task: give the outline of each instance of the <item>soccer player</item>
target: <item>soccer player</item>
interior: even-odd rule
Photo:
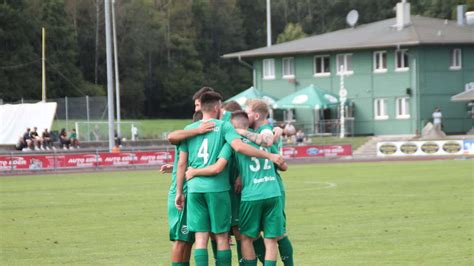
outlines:
[[[209,233],[214,233],[217,241],[217,265],[230,265],[231,257],[227,233],[230,228],[230,200],[228,191],[230,187],[226,170],[219,174],[211,177],[205,177],[197,176],[188,182],[188,197],[187,202],[188,226],[189,230],[195,232],[196,244],[195,256],[196,266],[208,265],[208,258],[207,245],[209,238]],[[221,103],[222,97],[216,92],[206,92],[200,98],[200,106],[203,113],[203,121],[210,121],[215,123],[215,128],[210,132],[187,139],[180,146],[180,156],[177,173],[177,191],[175,205],[179,210],[183,210],[184,199],[183,188],[186,165],[196,168],[202,168],[215,162],[222,148],[227,141],[235,151],[251,156],[268,159],[278,164],[284,162],[281,156],[262,151],[243,143],[233,127],[227,122],[217,120],[220,114]],[[201,120],[185,127],[186,131],[201,125]]]
[[[188,266],[189,264],[192,246],[194,239],[194,234],[189,232],[187,225],[186,212],[184,211],[179,212],[176,208],[174,202],[176,195],[176,170],[178,169],[177,165],[179,160],[179,142],[175,147],[175,155],[174,166],[164,165],[160,169],[162,173],[172,171],[172,179],[168,195],[168,215],[169,233],[170,241],[173,241],[171,256],[172,266]],[[195,135],[203,134],[213,129],[213,127],[209,127],[205,124],[201,124],[205,126],[196,128],[195,130],[190,132]],[[198,111],[193,115],[193,121],[198,121],[202,119],[202,112]],[[184,184],[183,193],[187,194],[187,189],[186,184]]]
[[[264,231],[264,241],[266,250],[264,260],[264,265],[276,265],[277,253],[278,255],[277,242],[278,238],[284,235],[284,220],[282,214],[282,202],[280,199],[281,194],[275,171],[274,165],[267,160],[247,157],[237,152],[236,159],[240,175],[242,179],[242,187],[239,220],[239,225],[241,234],[243,261],[243,265],[257,265],[257,260],[253,245],[253,241],[260,236],[260,231]],[[235,112],[232,117],[232,122],[236,128],[247,129],[249,125],[249,120],[246,112]],[[283,171],[288,170],[285,162],[280,166]],[[262,147],[247,140],[246,141],[257,147]]]
[[[273,135],[272,127],[268,122],[267,118],[269,113],[268,106],[263,100],[254,99],[247,102],[247,106],[246,111],[248,115],[250,126],[255,132],[238,129],[238,133],[258,144],[260,142],[264,145],[272,144],[271,152],[278,152],[281,148],[281,140],[278,135],[278,140],[276,140],[277,134]],[[277,170],[276,175],[278,183],[280,186],[283,214],[284,220],[285,234],[278,242],[281,259],[285,266],[294,266],[293,257],[293,248],[286,231],[286,226],[285,199],[285,191],[283,181]],[[262,244],[263,240],[260,238],[254,242],[255,248],[258,257],[262,262],[265,251]]]

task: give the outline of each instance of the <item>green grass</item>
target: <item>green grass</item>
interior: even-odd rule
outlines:
[[[294,246],[296,265],[472,265],[473,259],[474,216],[473,209],[474,182],[472,161],[433,161],[429,162],[403,162],[291,165],[289,172],[284,174],[287,193],[287,213],[289,234]],[[35,265],[58,264],[169,265],[170,244],[168,240],[166,216],[166,199],[170,176],[160,174],[155,171],[129,171],[82,174],[69,174],[5,177],[0,178],[0,249],[0,264],[5,265]]]
[[[140,138],[153,139],[158,139],[165,138],[168,133],[174,130],[181,129],[192,122],[192,120],[182,119],[139,119],[135,120],[122,120],[122,122],[131,123],[135,123],[138,129]],[[68,127],[65,120],[55,120],[51,129],[60,131],[63,128],[67,128],[71,129],[75,126],[75,122],[84,122],[87,120],[69,120]],[[128,124],[121,127],[124,135],[130,134],[130,125]],[[102,124],[100,132],[106,134],[106,124]],[[100,122],[106,122],[105,120]],[[91,126],[91,131],[93,128]]]

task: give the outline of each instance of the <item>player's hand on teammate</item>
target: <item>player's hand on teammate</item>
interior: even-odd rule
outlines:
[[[185,174],[186,180],[188,180],[192,179],[195,175],[195,169],[191,167],[188,167]]]
[[[173,169],[173,165],[169,164],[165,164],[161,166],[160,171],[162,173],[171,173]]]
[[[207,121],[208,122],[204,122],[199,125],[198,130],[199,134],[203,134],[209,132],[213,130],[215,126],[215,124],[216,123]]]
[[[240,194],[242,189],[242,183],[241,178],[239,175],[235,181],[234,185],[234,189],[235,193]]]
[[[268,159],[269,159],[274,163],[277,165],[282,165],[285,161],[283,157],[281,155],[277,154],[270,154]]]
[[[182,211],[184,206],[184,203],[185,199],[183,194],[177,193],[175,199],[175,207],[180,211]]]

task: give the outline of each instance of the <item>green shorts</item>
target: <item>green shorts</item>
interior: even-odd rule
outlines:
[[[168,193],[168,217],[169,233],[169,237],[171,241],[176,241],[176,240],[189,242],[194,244],[194,233],[190,232],[186,223],[187,222],[186,211],[187,206],[185,202],[184,208],[181,212],[176,208],[174,203],[176,194],[172,193]]]
[[[188,227],[191,232],[211,232],[216,234],[229,232],[231,223],[231,207],[229,194],[228,190],[223,192],[192,193],[188,193],[187,203],[188,205],[187,211]]]
[[[240,208],[239,227],[240,233],[251,238],[257,238],[262,230],[265,238],[276,238],[282,236],[284,233],[284,222],[282,208],[281,204],[282,204],[280,197],[272,197],[274,198],[252,201],[241,201]]]
[[[231,226],[238,226],[239,218],[239,212],[241,195],[236,193],[235,193],[233,189],[232,189],[229,191],[231,203],[231,216],[232,214],[231,222]]]
[[[287,232],[286,223],[286,211],[285,213],[286,202],[285,191],[283,190],[281,190],[281,195],[280,197],[282,209],[283,220],[284,232],[285,233]]]

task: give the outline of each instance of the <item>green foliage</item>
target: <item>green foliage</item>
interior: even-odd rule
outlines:
[[[241,65],[235,60],[221,59],[222,54],[266,46],[266,1],[230,0],[226,1],[206,0],[115,0],[118,57],[121,91],[122,116],[131,118],[146,117],[189,117],[193,111],[191,96],[193,92],[203,86],[212,86],[227,97],[252,86],[252,71]],[[41,27],[46,27],[47,89],[49,98],[84,95],[104,95],[107,84],[106,71],[104,10],[104,0],[0,0],[0,98],[7,102],[22,99],[41,99]],[[360,14],[359,25],[395,16],[394,7],[398,0],[272,0],[272,31],[273,41],[278,43],[347,27],[344,16],[352,9],[357,9]],[[455,5],[466,3],[470,9],[474,6],[473,0],[411,0],[412,13],[441,18],[455,18]]]
[[[282,33],[278,35],[277,42],[277,43],[281,43],[295,40],[303,38],[307,36],[307,35],[299,24],[289,23],[287,25]]]
[[[472,246],[474,214],[472,210],[473,189],[472,162],[456,160],[437,161],[324,164],[290,165],[289,171],[282,174],[286,187],[286,208],[288,232],[294,247],[295,265],[470,265],[473,260]],[[128,171],[20,176],[3,176],[0,180],[0,224],[2,232],[0,243],[2,265],[49,265],[53,264],[96,265],[169,265],[171,245],[169,241],[167,221],[167,197],[171,174],[160,174],[156,169],[151,171]],[[235,248],[233,244],[233,265],[238,265]]]

